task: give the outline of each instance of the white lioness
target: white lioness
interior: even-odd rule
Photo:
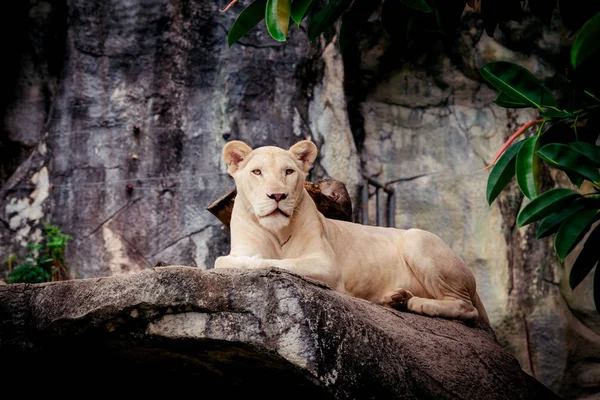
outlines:
[[[253,150],[242,141],[231,141],[224,147],[223,154],[229,173],[235,180],[237,193],[231,218],[231,254],[217,258],[215,268],[248,268],[277,267],[321,281],[337,291],[390,307],[409,310],[421,314],[472,321],[480,318],[489,323],[485,309],[478,296],[474,277],[461,259],[437,236],[426,231],[415,229],[404,230],[367,226],[325,218],[317,209],[312,199],[304,188],[305,178],[317,155],[317,147],[310,141],[300,141],[287,151],[277,147],[263,147]]]

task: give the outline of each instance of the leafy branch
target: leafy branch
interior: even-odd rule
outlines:
[[[386,33],[390,36],[401,41],[423,36],[432,35],[448,39],[453,38],[466,5],[481,16],[485,30],[492,37],[499,22],[510,20],[518,21],[528,12],[533,13],[544,25],[549,26],[558,0],[530,0],[526,2],[519,0],[329,0],[325,2],[309,0],[253,0],[240,13],[230,29],[228,36],[228,45],[231,46],[253,29],[264,19],[268,32],[275,41],[285,42],[294,23],[298,26],[308,19],[306,31],[309,41],[313,41],[341,18],[342,22],[338,34],[338,43],[342,51],[368,21],[375,11],[380,9],[379,20]],[[596,2],[587,2],[586,4],[561,2],[559,6],[561,17],[565,26],[571,30],[578,30],[587,19],[587,15],[591,15],[600,10],[600,5]],[[585,54],[590,53],[584,48],[573,51],[573,64],[585,61]],[[226,12],[233,9],[239,0],[233,0],[220,12]]]
[[[600,253],[596,248],[600,243],[600,225],[594,225],[600,218],[600,147],[596,145],[600,132],[592,127],[591,121],[599,118],[600,100],[586,84],[592,82],[598,67],[600,13],[589,19],[577,34],[571,50],[570,59],[575,79],[562,78],[568,85],[568,97],[559,102],[550,90],[531,73],[519,65],[503,61],[488,64],[480,70],[483,77],[500,92],[494,103],[506,108],[533,108],[538,110],[542,118],[527,123],[506,141],[488,168],[494,165],[488,179],[486,195],[489,205],[493,202],[515,175],[522,194],[531,200],[517,215],[517,226],[522,227],[541,220],[536,233],[537,239],[555,234],[554,249],[561,262],[592,229],[572,268],[569,279],[571,288],[575,288],[600,260]],[[566,188],[555,188],[539,194],[540,168],[542,161],[552,168],[564,171],[575,187],[580,188],[586,180],[591,187],[589,194]],[[600,313],[600,273],[597,268],[594,279],[594,295],[596,308]],[[540,124],[536,134],[524,140],[512,143],[531,127]]]
[[[329,0],[323,7],[319,8],[316,1],[310,0],[254,0],[240,12],[230,29],[228,35],[228,43],[230,47],[253,29],[264,19],[267,30],[272,38],[279,42],[286,42],[290,29],[294,24],[300,26],[306,18],[310,16],[306,29],[308,40],[312,42],[341,18],[342,22],[338,39],[341,49],[352,39],[375,11],[382,4],[381,23],[388,34],[407,36],[424,32],[436,33],[450,36],[454,33],[467,0],[446,0],[442,1],[426,0]],[[221,12],[229,11],[239,0],[232,0]]]

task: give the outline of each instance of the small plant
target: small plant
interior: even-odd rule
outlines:
[[[12,271],[14,263],[16,262],[16,256],[15,254],[11,254],[5,259],[4,263],[7,265],[7,270],[9,274]]]
[[[563,95],[558,98],[531,73],[523,67],[512,63],[501,61],[491,63],[481,69],[482,76],[500,92],[494,102],[503,108],[535,108],[539,110],[539,119],[529,122],[509,138],[490,165],[494,166],[489,176],[487,188],[487,201],[491,204],[514,176],[523,195],[532,200],[518,213],[517,222],[519,228],[540,220],[536,234],[537,239],[555,234],[554,249],[561,262],[592,229],[570,272],[569,283],[573,290],[600,260],[600,226],[594,224],[600,219],[600,147],[596,145],[600,132],[598,124],[600,120],[600,100],[598,96],[597,72],[600,65],[600,13],[588,21],[577,34],[571,50],[569,76],[558,74],[555,81],[560,81]],[[564,171],[578,191],[563,187],[552,189],[540,194],[540,168],[542,161],[552,168]],[[600,268],[596,268],[594,280],[594,297],[596,308],[600,313]],[[511,143],[531,127],[538,125],[537,134],[516,143]]]
[[[65,266],[65,250],[67,242],[73,238],[69,235],[65,234],[58,228],[50,224],[45,223],[44,226],[44,238],[41,244],[29,244],[25,247],[31,251],[26,255],[24,263],[12,271],[12,265],[16,259],[13,254],[7,261],[9,268],[9,273],[8,277],[9,283],[37,283],[70,279]]]

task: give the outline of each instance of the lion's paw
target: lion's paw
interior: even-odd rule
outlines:
[[[391,296],[389,303],[388,303],[390,307],[397,309],[406,309],[409,299],[413,297],[413,295],[410,291],[401,288],[396,290]]]

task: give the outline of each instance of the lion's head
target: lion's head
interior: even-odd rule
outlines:
[[[305,178],[317,155],[317,148],[311,141],[305,140],[297,143],[288,150],[271,146],[261,147],[254,150],[242,141],[231,141],[224,147],[223,156],[228,168],[228,172],[235,180],[238,193],[249,203],[247,210],[253,213],[261,225],[272,231],[276,231],[288,225],[293,217],[298,201],[302,198]]]

